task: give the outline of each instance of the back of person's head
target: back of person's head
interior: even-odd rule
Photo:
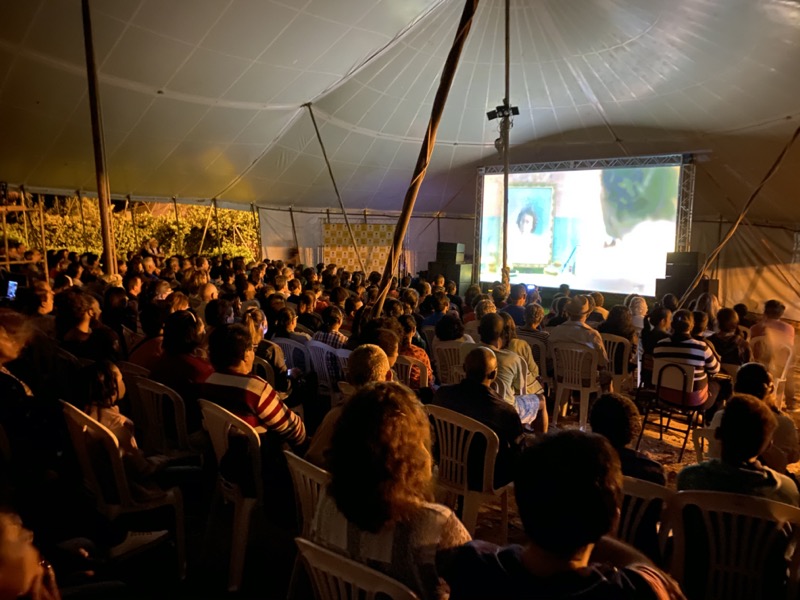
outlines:
[[[380,327],[376,328],[368,327],[362,333],[359,338],[359,341],[364,344],[373,344],[381,348],[386,354],[389,359],[390,365],[393,365],[398,355],[400,338],[394,330],[384,327]]]
[[[691,332],[693,336],[699,337],[707,330],[708,326],[709,318],[707,313],[703,311],[695,310],[692,313],[694,324]]]
[[[740,321],[746,318],[749,311],[748,306],[743,303],[738,303],[733,306],[733,310],[737,313]]]
[[[450,303],[449,299],[445,292],[441,291],[438,291],[433,294],[433,305],[435,312],[440,313],[445,312],[448,308]]]
[[[55,299],[56,313],[56,326],[57,336],[60,338],[68,331],[83,321],[87,312],[92,309],[94,301],[93,297],[77,288],[72,287],[56,295]]]
[[[734,393],[751,395],[762,400],[774,391],[774,385],[773,378],[768,369],[763,365],[757,362],[751,362],[745,364],[740,367],[736,374],[734,389]]]
[[[690,333],[694,327],[694,318],[692,312],[686,309],[682,309],[674,312],[672,319],[672,328],[675,333],[685,335]]]
[[[667,325],[671,324],[672,317],[672,313],[669,309],[664,307],[661,305],[655,305],[648,314],[648,320],[652,328],[657,328],[662,321]]]
[[[516,324],[512,316],[506,312],[499,312],[498,315],[503,319],[503,335],[504,345],[506,346],[510,345],[510,341],[517,338],[516,331]]]
[[[544,318],[544,310],[541,305],[534,303],[529,303],[524,310],[524,317],[525,325],[529,327],[534,327],[539,325]]]
[[[117,375],[117,367],[109,360],[100,360],[82,367],[78,370],[76,380],[76,397],[83,403],[83,407],[94,407],[109,408],[114,405],[120,391]]]
[[[218,327],[226,324],[232,322],[233,318],[233,305],[227,300],[217,298],[210,301],[206,304],[203,316],[206,324],[210,327]]]
[[[289,307],[284,307],[278,311],[276,318],[277,327],[279,331],[286,331],[296,317],[296,314],[293,308]]]
[[[464,334],[464,326],[460,318],[453,314],[446,314],[435,324],[435,336],[441,341],[454,341],[462,338]]]
[[[383,349],[374,344],[362,344],[352,351],[348,364],[348,380],[353,386],[358,387],[374,382],[385,381],[390,370],[389,359]]]
[[[720,332],[733,332],[737,330],[739,322],[739,318],[735,310],[731,308],[725,307],[718,311],[716,316]]]
[[[720,425],[717,429],[715,434],[721,445],[722,460],[730,464],[737,464],[751,460],[757,457],[768,448],[777,425],[777,419],[767,405],[754,396],[743,394],[735,394],[726,404]]]
[[[478,330],[482,343],[493,343],[502,338],[503,334],[504,324],[502,317],[496,313],[490,313],[483,316],[478,327]]]
[[[195,314],[188,310],[180,310],[169,315],[165,321],[162,347],[166,353],[175,356],[183,354],[190,354],[202,344],[201,326]]]
[[[356,392],[345,405],[332,437],[328,460],[331,481],[328,489],[338,508],[348,521],[365,531],[376,533],[385,526],[412,518],[422,502],[432,500],[432,482],[430,446],[430,424],[426,413],[414,394],[401,384],[389,382],[368,384]]]
[[[527,297],[527,286],[523,284],[519,284],[512,286],[508,297],[509,303],[516,304],[523,299]]]
[[[598,307],[602,308],[604,305],[604,297],[602,293],[597,291],[590,293],[595,303],[595,306]]]
[[[330,298],[331,302],[337,305],[343,305],[345,301],[349,296],[349,294],[346,289],[340,286],[337,286],[332,289],[330,293]]]
[[[281,290],[286,286],[287,282],[287,278],[282,275],[279,275],[274,278],[274,283],[276,290],[280,291]]]
[[[474,308],[476,319],[480,320],[484,316],[488,314],[495,313],[497,309],[495,303],[488,299],[484,299],[479,301]]]
[[[235,366],[244,360],[247,352],[253,350],[253,342],[251,333],[245,325],[237,324],[222,326],[214,329],[209,336],[209,357],[212,365],[216,371],[223,371]]]
[[[605,327],[615,332],[619,335],[626,337],[635,331],[632,320],[632,315],[630,309],[623,305],[614,305],[609,311],[608,316],[605,322]]]
[[[416,321],[412,315],[404,315],[406,314],[398,316],[398,321],[402,328],[404,333],[407,335],[411,334],[416,331]]]
[[[31,338],[33,334],[33,330],[25,316],[13,310],[5,308],[0,308],[0,364],[16,359],[18,354]]]
[[[629,444],[640,431],[641,423],[640,413],[632,400],[626,396],[616,393],[608,393],[599,397],[594,404],[589,419],[592,431],[605,437],[615,449],[620,450]]]
[[[260,343],[263,339],[267,331],[267,319],[265,313],[261,310],[255,307],[250,307],[241,314],[241,324],[247,329],[250,334],[252,342],[254,346]]]
[[[619,457],[605,437],[576,430],[567,430],[548,435],[522,453],[518,463],[515,492],[519,512],[527,537],[539,548],[561,559],[570,558],[588,545],[596,543],[601,537],[612,531],[618,519],[623,480]]]
[[[316,303],[316,299],[313,292],[305,292],[300,295],[298,303],[298,307],[303,310],[300,312],[313,312],[314,307]]]
[[[678,305],[679,301],[676,295],[671,293],[667,293],[662,297],[661,301],[661,305],[674,313],[679,309]]]
[[[494,285],[492,289],[491,295],[493,300],[496,305],[502,303],[509,297],[508,285],[501,283]]]
[[[343,322],[343,315],[341,309],[332,305],[327,307],[322,311],[321,316],[324,328],[328,331],[331,331],[333,327]]]
[[[463,366],[465,373],[465,378],[474,382],[481,383],[487,380],[491,380],[495,379],[497,370],[497,363],[496,356],[490,348],[480,347],[470,351],[465,358]]]
[[[776,299],[770,299],[765,304],[764,313],[767,318],[776,319],[780,319],[783,315],[785,311],[785,305]]]
[[[404,315],[404,310],[403,303],[398,300],[391,298],[387,298],[384,304],[383,311],[383,316],[399,318]],[[352,309],[353,311],[357,310],[359,301],[355,297],[351,297],[345,302],[346,309],[352,302]]]

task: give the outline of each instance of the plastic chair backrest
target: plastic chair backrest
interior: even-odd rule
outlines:
[[[767,336],[758,336],[750,340],[750,344],[753,354],[754,360],[762,364],[768,368],[776,380],[785,380],[788,376],[793,362],[794,354],[793,348],[790,345],[781,343],[775,343]]]
[[[199,403],[203,417],[203,425],[209,435],[216,458],[219,465],[229,446],[229,437],[232,431],[236,434],[242,435],[246,438],[249,458],[253,472],[253,477],[258,499],[263,498],[263,488],[261,464],[260,437],[253,427],[226,409],[208,400],[200,399]]]
[[[554,364],[554,377],[557,385],[570,389],[593,388],[598,387],[598,354],[592,349],[584,345],[559,342],[551,345]]]
[[[134,505],[125,473],[116,436],[106,427],[77,408],[62,400],[62,408],[72,444],[77,456],[85,487],[94,497],[98,511],[107,516],[112,506],[129,506]]]
[[[124,341],[129,352],[145,339],[145,336],[136,332],[135,332],[126,326],[122,324],[122,330]]]
[[[665,510],[675,492],[661,485],[631,477],[625,476],[623,484],[623,499],[616,536],[617,538],[630,544],[642,551],[653,559],[658,560],[660,552],[659,535],[659,526],[665,514]]]
[[[468,354],[474,349],[479,347],[478,343],[462,342],[459,348],[459,365],[463,365],[465,361]]]
[[[170,440],[173,440],[172,449],[190,450],[186,420],[185,403],[179,394],[167,386],[143,377],[133,377],[130,384],[132,393],[131,405],[134,421],[138,430],[142,432],[142,445],[144,449],[151,453],[167,454],[170,449]],[[172,436],[167,435],[165,420],[165,400],[169,403],[175,429]]]
[[[613,370],[614,375],[628,375],[627,371],[630,360],[632,348],[630,341],[623,337],[611,334],[601,333],[601,337],[603,341],[609,361],[609,365]],[[618,371],[616,367],[618,363],[621,365],[622,369]],[[621,357],[617,361],[617,353],[621,353]]]
[[[499,448],[499,439],[496,433],[486,425],[462,414],[439,406],[427,405],[426,409],[433,420],[439,454],[438,467],[438,484],[460,494],[465,494],[468,490],[468,457],[470,448],[476,435],[482,435],[486,441],[486,449],[483,468],[483,482],[481,490],[472,490],[491,494],[494,489],[494,474],[496,458]]]
[[[461,366],[462,364],[460,353],[460,348],[464,342],[457,341],[438,342],[435,347],[435,359],[438,372],[439,378],[443,384],[455,384],[461,380],[455,380],[452,370],[453,366]]]
[[[400,382],[410,387],[411,373],[412,368],[415,367],[419,369],[419,388],[427,388],[429,383],[427,366],[421,361],[415,358],[401,355],[397,359],[394,368]]]
[[[252,370],[252,374],[256,375],[269,383],[274,389],[275,385],[275,373],[273,367],[263,358],[256,356],[253,363]]]
[[[326,471],[299,457],[288,450],[284,450],[293,483],[298,515],[302,532],[304,537],[309,537],[312,523],[319,498],[330,480],[330,474]]]
[[[347,381],[348,373],[348,366],[350,355],[352,351],[347,349],[340,349],[334,350],[339,368],[339,375]]]
[[[669,518],[673,533],[674,548],[671,572],[689,597],[700,597],[703,587],[706,592],[705,597],[725,598],[731,600],[746,600],[754,598],[797,598],[798,582],[800,575],[800,508],[754,496],[706,491],[678,492],[670,501]],[[764,585],[779,584],[788,573],[788,594],[765,592]],[[789,560],[788,572],[782,560],[785,555]]]
[[[273,337],[272,341],[281,348],[283,352],[287,368],[298,368],[307,374],[311,369],[311,359],[306,345],[291,339],[282,337]]]
[[[118,361],[116,364],[123,376],[123,378],[142,377],[149,377],[150,371],[144,367],[136,364],[125,361]]]
[[[530,345],[535,362],[539,369],[540,376],[544,378],[547,372],[547,366],[546,362],[549,354],[548,349],[548,344],[546,341],[523,330],[517,328],[517,337]]]
[[[430,354],[432,350],[433,346],[433,342],[436,336],[435,333],[435,327],[430,325],[422,327],[422,333],[424,336],[427,345],[428,353]]]
[[[300,553],[311,575],[315,590],[316,600],[419,600],[418,596],[405,586],[386,575],[348,558],[324,548],[306,539],[294,538]]]
[[[320,388],[330,393],[333,383],[330,378],[330,374],[329,355],[334,352],[334,348],[321,342],[310,340],[307,345],[314,371],[316,372]]]

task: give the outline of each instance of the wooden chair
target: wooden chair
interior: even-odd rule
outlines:
[[[796,600],[800,581],[800,508],[753,496],[706,491],[687,491],[678,493],[670,500],[669,521],[672,527],[674,545],[671,572],[690,600],[724,598],[728,600],[775,599],[784,598]]]
[[[690,435],[700,418],[700,407],[688,405],[687,398],[693,389],[694,381],[694,369],[691,365],[680,363],[675,363],[659,358],[654,358],[653,376],[656,382],[655,394],[646,405],[643,417],[642,426],[637,444],[637,451],[641,442],[645,429],[650,422],[647,417],[655,410],[658,414],[659,436],[663,440],[663,430],[681,432],[685,433],[682,447],[679,456],[681,462]],[[682,399],[680,404],[665,400],[662,394],[666,390],[679,390],[682,394]],[[688,420],[684,429],[669,426],[672,418],[678,415],[683,416]],[[663,420],[665,414],[669,417],[665,426]]]
[[[185,403],[179,394],[167,386],[143,377],[132,377],[130,383],[132,416],[137,430],[137,440],[141,440],[142,449],[149,454],[159,454],[167,456],[185,456],[196,454],[202,461],[202,456],[192,449],[187,428]],[[171,415],[171,420],[175,431],[167,432],[165,417],[168,411]]]
[[[271,387],[275,388],[276,378],[273,367],[263,358],[256,356],[253,363],[252,370],[252,374],[256,375],[269,383]]]
[[[317,375],[318,383],[318,391],[320,395],[330,396],[334,389],[335,382],[331,381],[330,372],[331,362],[329,357],[332,356],[338,361],[334,354],[335,350],[330,346],[321,342],[310,340],[307,345],[313,368]]]
[[[289,338],[275,337],[271,340],[282,349],[286,363],[287,369],[297,368],[301,369],[305,374],[312,370],[312,364],[308,349],[305,345]]]
[[[453,371],[453,367],[462,365],[460,353],[460,349],[463,343],[458,341],[450,341],[446,342],[437,342],[435,349],[435,363],[439,378],[443,385],[459,383],[460,379],[456,380]]]
[[[85,487],[94,500],[97,511],[110,522],[132,515],[158,511],[168,508],[174,512],[174,524],[172,530],[176,547],[179,576],[183,580],[186,570],[184,515],[181,491],[176,487],[164,492],[163,496],[153,498],[145,502],[138,502],[133,499],[121,457],[118,440],[112,432],[100,423],[69,403],[61,401],[63,412],[71,441],[77,457]]]
[[[508,535],[508,501],[512,483],[498,489],[494,488],[494,478],[495,464],[499,447],[499,438],[492,429],[480,422],[454,411],[434,405],[427,405],[426,408],[433,421],[439,455],[438,462],[438,486],[445,491],[464,497],[462,521],[467,530],[474,536],[480,505],[485,501],[500,497],[502,510],[501,539],[505,541]],[[483,479],[480,489],[474,490],[469,488],[468,473],[468,453],[477,434],[485,438],[486,448],[483,463]]]
[[[419,388],[423,389],[429,386],[428,370],[426,365],[420,360],[410,357],[400,355],[397,359],[394,368],[400,382],[409,387],[411,384],[411,375],[412,369],[416,367],[419,371]]]
[[[612,373],[613,388],[614,392],[621,393],[623,389],[628,390],[633,389],[633,372],[629,370],[632,348],[630,341],[620,336],[602,333],[601,337],[603,341],[609,361],[609,366]],[[618,362],[621,368],[617,368]]]
[[[311,539],[311,526],[318,501],[330,479],[330,473],[312,464],[286,449],[284,452],[292,479],[294,489],[299,529],[302,533],[302,538]],[[289,585],[289,597],[293,597],[296,590],[297,579],[300,560],[299,554],[295,561]]]
[[[628,543],[643,552],[657,564],[663,564],[664,550],[667,539],[665,529],[662,524],[669,503],[675,492],[663,486],[650,482],[626,476],[623,485],[624,494],[616,536],[619,539]]]
[[[229,448],[229,437],[231,433],[244,436],[248,450],[248,456],[252,469],[252,475],[255,492],[253,496],[247,495],[239,484],[228,481],[219,473],[216,492],[223,500],[234,504],[234,513],[232,529],[231,554],[229,569],[228,590],[235,591],[239,589],[242,579],[251,515],[255,506],[263,504],[263,485],[261,465],[260,439],[255,429],[238,417],[215,403],[200,399],[199,403],[203,414],[203,424],[210,437],[218,465]]]
[[[708,454],[708,458],[719,458],[716,456],[711,456],[711,450],[716,443],[715,436],[715,429],[705,427],[703,428],[695,428],[692,432],[692,438],[696,456],[697,463],[703,462]]]
[[[311,575],[316,600],[419,600],[418,596],[405,586],[390,577],[353,560],[326,549],[306,539],[294,538],[301,556]]]
[[[581,429],[585,430],[588,420],[589,403],[591,394],[600,392],[600,386],[598,374],[598,355],[594,350],[583,345],[568,343],[554,343],[551,348],[553,353],[554,367],[554,378],[556,390],[556,400],[551,423],[556,425],[562,406],[565,411],[569,403],[572,391],[580,392],[579,424]]]

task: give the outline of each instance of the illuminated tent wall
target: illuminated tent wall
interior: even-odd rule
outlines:
[[[326,210],[337,204],[305,104],[311,101],[347,208],[385,216],[399,209],[417,155],[436,85],[463,4],[458,0],[312,0],[294,3],[268,0],[95,0],[92,5],[112,194],[146,200],[178,197],[181,202],[218,197],[221,206],[264,207],[264,245],[278,252],[293,244],[287,208],[293,206],[301,246],[319,247]],[[795,0],[570,0],[512,0],[512,102],[521,108],[511,133],[512,163],[677,152],[694,152],[698,159],[693,246],[702,252],[712,248],[797,126],[800,113],[800,4]],[[95,188],[79,0],[0,0],[0,180],[38,190],[70,192]],[[484,112],[502,101],[503,2],[483,0],[456,77],[429,171],[418,200],[417,212],[445,217],[413,220],[408,242],[421,265],[432,257],[439,230],[442,240],[472,242],[472,220],[448,217],[474,215],[476,167],[499,162],[492,143],[499,134]],[[797,190],[800,148],[795,147],[752,209],[748,223],[721,257],[718,272],[727,303],[747,298],[752,305],[776,294],[791,304],[791,317],[800,318],[795,237],[800,218]]]

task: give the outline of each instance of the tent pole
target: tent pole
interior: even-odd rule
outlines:
[[[352,245],[362,271],[366,274],[366,269],[362,260],[354,234],[352,229],[337,185],[334,176],[327,154],[313,111],[311,103],[304,104],[308,109],[325,162],[344,218],[345,223],[349,233]]]
[[[405,196],[402,210],[397,223],[391,248],[380,284],[381,291],[371,313],[373,318],[380,316],[385,299],[390,289],[392,274],[398,261],[419,190],[427,170],[435,144],[436,135],[446,102],[456,71],[461,53],[469,33],[474,15],[478,5],[478,0],[466,0],[457,31],[443,69],[440,81],[431,111],[431,115],[415,169]]]
[[[110,188],[106,164],[102,116],[97,73],[93,43],[91,19],[89,0],[82,0],[82,7],[84,42],[91,117],[100,220],[101,234],[103,245],[103,261],[106,274],[111,275],[117,274],[116,248],[113,242],[113,237],[111,221]]]
[[[126,198],[130,212],[133,232],[134,253],[139,248],[136,219],[135,216],[135,208],[133,203],[130,198],[130,195],[127,195]]]
[[[182,250],[182,238],[180,230],[180,224],[179,215],[176,196],[172,196],[172,201],[174,210],[176,230],[176,240],[181,240],[181,242],[178,247],[178,251]]]
[[[197,254],[201,256],[203,248],[207,232],[212,217],[213,205],[209,209],[208,215],[205,223],[198,252]]]
[[[505,282],[510,281],[510,273],[508,265],[508,252],[507,243],[509,191],[509,135],[511,114],[510,95],[510,0],[505,0],[505,94],[504,101],[505,113],[501,122],[501,130],[503,149],[503,178],[504,182],[502,230],[503,234],[502,257],[502,270],[501,279]]]
[[[263,258],[262,237],[261,232],[260,213],[256,207],[255,203],[251,204],[251,209],[253,217],[254,228],[255,228],[257,233],[258,247],[258,260],[263,262]]]
[[[293,236],[294,243],[294,247],[297,254],[299,257],[299,244],[296,226],[294,216],[293,208],[290,206],[289,211]]]
[[[86,228],[85,217],[83,208],[82,203],[82,193],[80,189],[76,190],[76,194],[78,201],[79,210],[79,214],[81,219],[82,231],[84,250],[88,252],[88,240],[86,232]]]
[[[215,197],[212,201],[213,205],[213,210],[216,232],[217,244],[217,251],[221,256],[221,235],[219,223],[218,208],[217,201]]]

